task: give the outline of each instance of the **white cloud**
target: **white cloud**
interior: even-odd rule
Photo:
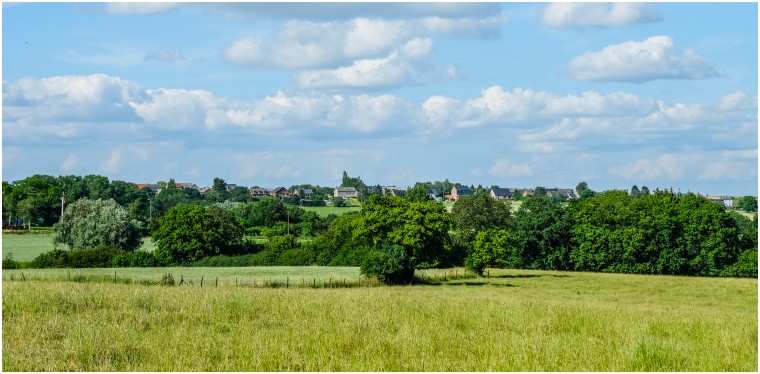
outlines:
[[[581,28],[598,26],[607,27],[625,26],[640,23],[655,22],[660,20],[660,16],[647,4],[639,3],[553,3],[546,6],[542,18],[543,25],[561,28],[570,27]]]
[[[654,159],[646,158],[638,160],[631,164],[615,167],[609,169],[610,174],[621,176],[626,179],[641,180],[645,181],[666,179],[669,180],[681,180],[685,173],[691,174],[704,158],[704,156],[694,153],[683,154],[665,153]]]
[[[320,23],[294,20],[288,22],[283,30],[273,38],[269,37],[254,36],[237,40],[224,50],[222,54],[229,62],[237,66],[293,69],[304,68],[315,68],[336,66],[356,58],[380,56],[387,53],[396,46],[410,39],[412,25],[401,21],[372,20],[359,18],[354,20],[343,22],[326,22]]]
[[[146,54],[143,61],[164,61],[169,62],[182,61],[187,60],[180,49],[172,49],[170,50],[163,50],[151,51]]]
[[[424,83],[429,77],[431,66],[426,59],[432,47],[432,41],[428,39],[413,39],[384,58],[356,60],[351,66],[338,68],[333,70],[317,70],[303,72],[297,76],[297,82],[301,87],[312,88],[334,88],[385,87],[406,84],[417,84]]]
[[[758,102],[758,96],[750,97],[741,91],[737,91],[733,93],[722,97],[717,105],[717,109],[723,111],[746,110],[756,109]]]
[[[757,180],[757,162],[753,163],[746,162],[726,161],[719,161],[717,162],[710,162],[706,164],[703,171],[697,177],[698,180],[743,180],[748,179]]]
[[[138,99],[142,93],[137,85],[131,82],[103,74],[94,74],[87,76],[59,76],[41,79],[23,78],[16,83],[3,83],[3,116],[10,119],[21,118],[47,119],[51,118],[86,119],[90,120],[105,118],[119,119],[132,118],[132,114],[127,104],[130,100]]]
[[[181,4],[177,3],[146,2],[117,2],[115,3],[110,3],[106,4],[106,10],[108,13],[119,14],[136,14],[141,15],[165,12],[174,8]]]
[[[501,27],[507,24],[508,20],[507,16],[502,13],[494,16],[483,18],[471,18],[467,17],[461,18],[444,18],[436,16],[426,17],[421,20],[424,27],[433,32],[444,36],[465,37],[475,38],[482,37],[494,37],[499,36]]]
[[[100,170],[105,173],[114,173],[118,172],[121,164],[123,150],[120,148],[116,148],[111,152],[111,156],[101,165]]]
[[[534,174],[533,170],[532,170],[528,164],[524,163],[515,163],[506,158],[502,158],[497,160],[495,164],[489,168],[488,172],[491,176],[503,178],[510,177],[514,177],[529,176]]]
[[[670,37],[666,36],[654,36],[640,42],[632,41],[608,46],[598,52],[588,52],[572,60],[566,69],[570,77],[579,80],[606,81],[622,81],[641,82],[659,79],[703,79],[718,76],[717,72],[708,61],[689,50],[681,52],[676,49]]]
[[[131,101],[130,105],[140,117],[144,119],[147,123],[154,124],[161,128],[177,130],[191,128],[198,128],[204,125],[207,112],[223,104],[224,100],[215,97],[211,92],[201,90],[165,89],[147,90],[148,100],[141,102]]]
[[[63,172],[68,172],[72,170],[79,162],[79,160],[76,154],[72,153],[71,153],[61,165],[59,169]]]
[[[591,91],[587,91],[580,96],[568,95],[547,100],[546,106],[544,112],[552,115],[569,115],[573,114],[589,116],[594,115],[614,114],[619,116],[626,115],[641,115],[649,112],[655,107],[655,103],[650,100],[642,100],[637,96],[632,94],[621,92],[614,92],[606,95],[602,95],[596,92]]]

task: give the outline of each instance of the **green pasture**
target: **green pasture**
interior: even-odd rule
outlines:
[[[37,271],[25,271],[25,281],[18,272],[3,271],[3,371],[751,371],[758,371],[758,279],[706,278],[490,269],[490,277],[435,281],[428,285],[343,288],[253,288],[222,283],[217,287],[140,285],[103,282],[69,282],[58,277],[42,278]],[[359,275],[356,268],[272,268],[277,276]],[[168,269],[134,269],[152,277]],[[196,269],[194,277],[223,269]],[[228,269],[232,274],[243,275],[244,269]],[[114,269],[80,270],[87,272],[110,272]],[[251,268],[252,273],[264,272],[264,268]]]
[[[38,234],[11,234],[3,233],[2,238],[2,252],[3,258],[9,254],[17,261],[31,261],[40,254],[54,249],[52,233]],[[145,237],[139,250],[149,251],[153,251],[155,246],[150,237]],[[62,249],[67,249],[68,247],[64,245],[58,245]]]
[[[307,211],[313,211],[317,213],[321,217],[325,217],[331,214],[334,214],[340,216],[346,213],[351,212],[356,212],[361,210],[361,206],[349,206],[347,207],[301,207]]]

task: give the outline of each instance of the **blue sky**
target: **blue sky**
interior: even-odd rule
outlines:
[[[757,195],[758,182],[758,24],[757,3],[305,3],[2,3],[2,178],[11,182],[34,174],[69,175],[95,174],[138,183],[172,179],[209,186],[215,176],[240,185],[269,187],[307,183],[331,186],[339,184],[344,170],[370,184],[410,186],[415,182],[437,180],[507,187],[573,187],[582,180],[595,190],[648,186],[712,194]]]

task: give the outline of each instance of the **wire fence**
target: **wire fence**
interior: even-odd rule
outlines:
[[[4,272],[3,277],[4,282],[46,281],[59,282],[127,284],[149,286],[165,286],[211,288],[224,287],[253,288],[310,288],[315,289],[338,288],[374,287],[384,285],[373,277],[350,278],[346,277],[272,277],[268,278],[254,277],[225,277],[213,276],[187,277],[183,274],[166,273],[159,279],[153,279],[130,276],[120,276],[118,270],[114,270],[113,275],[71,273],[70,269],[64,274],[58,272],[53,274],[24,270],[25,271]],[[477,278],[481,277],[466,269],[432,269],[418,272],[415,276],[413,284],[436,284],[459,280]]]

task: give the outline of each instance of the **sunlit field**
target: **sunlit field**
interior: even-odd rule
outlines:
[[[490,277],[452,280],[448,269],[445,282],[438,271],[424,271],[431,284],[393,287],[381,286],[344,288],[260,287],[238,286],[226,281],[214,287],[203,285],[164,286],[87,281],[69,281],[61,277],[67,270],[46,278],[40,270],[24,270],[24,281],[18,272],[3,271],[3,370],[8,371],[748,371],[757,372],[757,279],[706,278],[489,269]],[[359,276],[356,268],[313,268],[277,268],[279,274],[336,274]],[[161,269],[135,269],[155,276]],[[234,268],[229,275],[246,269]],[[91,269],[94,273],[114,270]]]

